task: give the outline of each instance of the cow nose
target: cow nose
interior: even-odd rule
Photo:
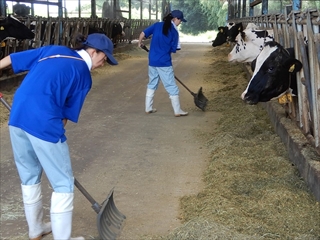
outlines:
[[[251,105],[256,105],[258,103],[257,99],[253,98],[249,96],[244,96],[243,100],[248,104]]]
[[[242,100],[245,100],[245,96],[246,92],[243,92],[241,95]]]

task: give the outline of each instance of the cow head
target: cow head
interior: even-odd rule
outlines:
[[[3,20],[0,21],[0,41],[4,40],[5,38],[10,37],[18,39],[33,39],[34,37],[34,33],[26,26],[17,19],[10,15],[8,17]]]
[[[125,23],[121,21],[119,24],[120,24],[122,30],[121,33],[122,36],[125,36],[124,27],[125,27]]]
[[[20,16],[24,16],[22,17],[29,15],[30,13],[30,11],[31,7],[30,7],[25,4],[16,4],[14,5],[13,6],[13,11],[16,15]]]
[[[247,87],[240,97],[248,104],[256,104],[259,102],[266,102],[272,99],[280,97],[284,93],[291,87],[296,84],[296,72],[300,71],[302,67],[302,63],[298,60],[294,58],[294,53],[292,48],[290,52],[279,44],[273,41],[265,43],[265,46],[255,61],[252,62],[253,75]]]
[[[214,47],[219,46],[226,42],[227,41],[228,27],[219,27],[218,30],[220,32],[218,32],[216,37],[215,40],[213,40],[212,46]]]
[[[228,23],[228,41],[233,42],[235,42],[235,39],[238,34],[243,31],[243,26],[241,22],[239,23]]]
[[[248,23],[246,27],[246,29],[256,30],[260,28],[255,24],[253,23]]]
[[[228,61],[231,62],[252,62],[258,55],[263,48],[265,42],[273,41],[273,31],[271,30],[258,30],[246,29],[244,30],[238,34],[235,40],[236,43],[232,50],[228,55]]]

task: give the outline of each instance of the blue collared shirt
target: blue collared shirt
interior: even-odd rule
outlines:
[[[74,122],[77,122],[86,96],[92,85],[92,80],[89,69],[87,64],[77,52],[64,46],[45,46],[45,47],[14,53],[10,55],[14,72],[17,73],[25,71],[29,71],[14,95],[12,107],[8,124],[20,128],[32,135],[43,140],[55,143],[60,140],[63,142],[66,140],[65,131],[62,120],[65,118]],[[52,56],[59,56],[70,56],[73,58],[63,57],[46,58]]]
[[[149,56],[149,65],[155,67],[167,67],[172,65],[171,53],[175,53],[177,49],[179,37],[178,32],[172,25],[168,33],[168,36],[166,36],[162,33],[162,29],[165,22],[157,22],[144,30],[145,36],[147,39],[151,35],[153,35],[151,40]]]

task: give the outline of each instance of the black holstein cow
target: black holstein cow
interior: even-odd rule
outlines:
[[[229,24],[225,27],[221,27],[223,26],[218,27],[219,32],[218,33],[215,40],[211,41],[213,42],[212,45],[214,47],[219,46],[226,42],[235,42],[236,37],[239,33],[243,31],[243,26],[241,22],[240,23],[236,23],[230,22],[232,23],[227,23]]]
[[[233,42],[235,42],[235,39],[238,34],[243,31],[243,27],[242,22],[238,23],[228,23],[228,41]]]
[[[17,19],[11,15],[9,15],[9,16],[2,20],[0,20],[0,41],[1,45],[0,52],[0,59],[11,52],[11,49],[5,49],[5,48],[7,44],[7,39],[15,39],[19,40],[32,39],[34,38],[34,34],[30,29]],[[13,44],[15,44],[14,48],[14,52],[18,46],[19,48],[21,43],[22,42],[18,41]]]
[[[228,27],[223,27],[221,26],[217,28],[219,32],[218,32],[216,37],[215,40],[211,41],[213,42],[212,45],[214,47],[219,46],[226,42],[227,42],[228,32]]]
[[[272,100],[270,99],[278,98],[291,88],[294,95],[297,94],[297,88],[296,73],[302,69],[302,64],[299,60],[295,59],[293,47],[286,49],[276,42],[272,41],[271,42],[267,42],[259,55],[252,63],[251,67],[253,72],[251,79],[245,91],[242,93],[241,97],[247,104],[256,104],[259,102],[266,102]]]
[[[0,20],[0,41],[1,45],[0,52],[0,59],[4,57],[4,51],[6,43],[6,39],[11,38],[17,39],[19,40],[30,39],[34,38],[34,35],[30,29],[28,28],[21,22],[17,19],[10,15],[9,16],[2,20]],[[7,76],[13,74],[11,66],[0,71],[0,77],[2,77],[5,72]]]
[[[34,41],[31,42],[31,44],[30,48],[36,48],[41,47],[46,45],[50,45],[54,44],[55,38],[56,37],[54,33],[55,32],[56,24],[55,22],[44,20],[40,21],[42,22],[37,22],[35,21],[31,22],[30,27],[31,31],[35,33],[35,37]],[[57,38],[58,43],[60,42],[59,38],[58,40]]]
[[[31,9],[30,7],[25,5],[26,4],[15,4],[13,7],[13,11],[16,15],[24,17],[30,14],[30,9]]]
[[[32,39],[34,38],[34,34],[30,29],[17,19],[10,15],[9,16],[2,20],[0,20],[0,42],[9,37],[15,38],[20,40],[25,39]]]

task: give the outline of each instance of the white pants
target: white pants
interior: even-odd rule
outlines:
[[[50,182],[54,192],[69,193],[74,193],[74,181],[68,145],[66,141],[62,143],[61,142],[55,143],[44,141],[29,134],[20,128],[9,126],[10,135],[14,158],[21,181],[22,185],[33,185],[40,182],[43,170],[44,170]]]
[[[170,96],[175,95],[179,95],[179,89],[177,85],[175,80],[173,68],[172,66],[168,67],[155,67],[149,66],[148,70],[149,78],[149,82],[147,86],[148,89],[156,90],[158,87],[159,82],[160,78],[162,82],[164,86],[164,87]]]

